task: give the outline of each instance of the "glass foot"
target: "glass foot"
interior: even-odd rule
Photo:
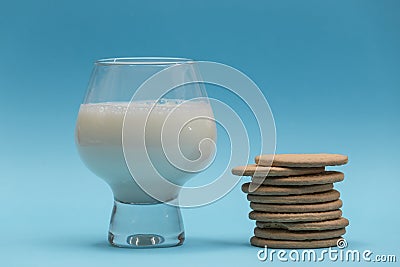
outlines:
[[[184,241],[184,228],[181,213],[179,207],[170,206],[162,203],[152,204],[130,204],[114,201],[114,205],[111,218],[109,230],[108,239],[111,245],[119,247],[137,248],[160,247],[180,246]]]

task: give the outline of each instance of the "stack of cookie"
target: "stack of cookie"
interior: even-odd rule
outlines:
[[[236,167],[232,171],[233,175],[246,176],[252,176],[251,182],[242,185],[242,191],[246,193],[252,210],[249,215],[250,219],[256,220],[256,227],[250,243],[255,246],[277,248],[315,248],[336,246],[338,241],[345,232],[345,227],[349,224],[348,220],[342,217],[340,194],[337,190],[333,189],[333,183],[342,181],[344,177],[342,172],[325,170],[325,166],[334,166],[346,164],[348,160],[347,156],[335,154],[279,154],[275,155],[258,155],[255,160],[256,164]]]

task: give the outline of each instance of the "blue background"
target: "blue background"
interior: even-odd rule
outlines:
[[[108,246],[106,236],[112,203],[112,195],[106,184],[92,174],[81,162],[74,145],[74,128],[78,109],[84,95],[94,60],[113,56],[174,56],[221,62],[243,71],[256,82],[266,95],[275,117],[277,130],[277,153],[325,152],[349,154],[350,164],[340,168],[346,175],[345,181],[335,186],[342,192],[344,215],[351,223],[345,236],[351,249],[371,249],[376,254],[395,254],[399,257],[399,174],[400,56],[400,1],[381,0],[347,1],[133,1],[65,1],[38,0],[34,1],[2,1],[0,7],[0,120],[1,124],[0,139],[1,184],[0,189],[0,256],[3,266],[91,266],[132,265],[211,266],[217,264],[232,266],[251,266],[270,264],[258,262],[256,254],[258,249],[247,244],[255,223],[247,219],[248,203],[238,186],[227,196],[214,204],[200,208],[183,210],[187,239],[184,245],[176,248],[143,250],[116,249]]]

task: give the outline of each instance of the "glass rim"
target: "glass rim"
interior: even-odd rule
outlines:
[[[168,57],[117,57],[113,58],[108,58],[100,59],[95,61],[95,65],[172,65],[186,63],[192,63],[195,61],[194,60],[186,58]]]

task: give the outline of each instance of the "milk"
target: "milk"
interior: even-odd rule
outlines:
[[[143,131],[145,122],[147,117],[146,134],[146,147],[153,164],[164,178],[178,185],[182,185],[195,174],[175,168],[170,162],[183,156],[189,160],[195,160],[199,158],[201,153],[201,159],[197,164],[203,164],[210,160],[214,153],[214,146],[208,144],[202,145],[200,154],[199,145],[200,141],[205,139],[216,140],[216,129],[214,121],[205,119],[190,120],[195,116],[213,117],[212,109],[208,103],[203,101],[192,101],[183,103],[177,100],[164,100],[158,102],[155,107],[153,102],[145,101],[131,103],[129,107],[127,102],[111,102],[88,104],[82,104],[80,108],[76,128],[76,142],[81,158],[90,170],[103,179],[110,185],[116,200],[127,203],[155,203],[156,201],[145,193],[132,178],[125,160],[122,144],[122,130],[125,113],[132,118],[134,123],[125,124],[124,127],[133,127],[130,132],[134,133],[124,138],[139,138],[139,131]],[[157,187],[157,177],[150,175],[144,178],[154,184],[154,188],[158,188],[165,199],[175,199],[179,192],[175,189],[165,189]],[[177,139],[179,143],[180,154],[176,153],[171,149],[167,159],[163,150],[176,146]],[[161,141],[161,131],[166,118],[168,127],[164,124],[162,144]],[[131,162],[135,166],[140,168],[142,162]],[[154,107],[148,118],[149,110]]]

